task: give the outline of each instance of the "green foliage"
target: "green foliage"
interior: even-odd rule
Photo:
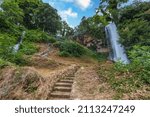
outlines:
[[[23,19],[24,15],[23,10],[19,8],[18,4],[13,0],[5,0],[2,4],[1,6],[4,12],[3,12],[5,15],[5,20],[6,20],[17,25],[19,23],[23,23]]]
[[[61,48],[60,47],[63,42],[61,41],[55,41],[57,42],[53,43],[53,46],[57,48]]]
[[[29,55],[33,54],[38,51],[38,48],[32,43],[35,42],[39,42],[52,43],[56,42],[55,38],[54,37],[49,35],[50,34],[55,34],[59,29],[60,31],[61,24],[60,17],[57,13],[57,10],[52,7],[48,4],[44,3],[40,0],[4,0],[0,6],[1,7],[0,14],[0,59],[14,63],[18,65],[25,65],[27,64],[27,60],[25,60],[24,55]],[[21,35],[22,31],[26,31],[26,34],[22,44],[21,45],[19,51],[16,53],[13,52],[13,48],[16,43],[18,43],[18,39]],[[5,63],[1,61],[1,65]]]
[[[96,60],[101,61],[106,61],[108,56],[108,53],[97,53],[90,50],[89,49],[87,53],[91,53],[87,55],[89,56]]]
[[[6,66],[10,65],[10,63],[0,58],[0,69],[5,67]]]
[[[118,27],[119,27],[119,31],[121,39],[121,43],[127,48],[130,50],[131,50],[134,45],[149,46],[150,46],[150,21],[149,23],[150,18],[150,14],[149,9],[150,11],[149,5],[150,7],[150,2],[138,2],[140,3],[135,3],[132,5],[126,7],[121,10],[119,22]]]
[[[59,56],[66,57],[70,57],[75,55],[71,55],[69,52],[65,51],[61,51],[59,54]]]
[[[23,42],[25,43],[22,43],[19,51],[24,54],[29,55],[31,55],[37,52],[38,52],[39,49],[35,44],[27,42]]]
[[[31,29],[36,28],[35,20],[36,16],[35,14],[36,12],[37,7],[38,8],[40,4],[39,0],[17,0],[16,2],[23,11],[24,12],[23,25],[28,28]]]
[[[107,69],[107,66],[103,67],[102,65],[99,71],[100,76],[104,78],[106,82],[110,83],[111,88],[115,90],[116,91],[116,95],[114,97],[115,99],[119,99],[126,93],[130,94],[132,92],[136,92],[136,90],[141,89],[146,86],[149,86],[150,82],[150,33],[149,12],[149,8],[150,2],[147,2],[143,3],[139,2],[121,9],[119,12],[120,12],[120,17],[118,21],[117,20],[120,36],[120,40],[123,45],[128,49],[128,54],[129,58],[131,61],[131,63],[126,65],[118,61],[113,65]]]
[[[60,50],[60,51],[59,55],[65,57],[80,57],[91,58],[99,61],[103,61],[107,59],[105,58],[109,55],[105,54],[97,53],[92,51],[76,42],[70,41],[71,40],[67,40],[63,41],[58,41],[53,44],[53,46],[59,48]]]
[[[47,3],[42,3],[36,10],[35,17],[36,15],[35,21],[38,27],[42,29],[44,31],[49,33],[56,34],[58,29],[59,31],[61,28],[61,19],[57,12],[57,10],[52,7]]]
[[[132,50],[129,52],[129,56],[131,60],[133,65],[132,65],[134,73],[135,71],[137,75],[138,78],[139,76],[141,80],[142,79],[145,83],[149,83],[150,85],[150,76],[149,78],[150,74],[150,47],[148,46],[134,46]]]
[[[150,32],[150,24],[149,20],[150,18],[150,14],[149,9],[150,11],[149,5],[150,7],[150,2],[135,2],[135,3],[122,9],[120,13],[120,18],[118,24],[121,42],[128,50],[129,60],[130,58],[131,62],[129,65],[122,65],[121,63],[117,63],[115,66],[115,70],[120,73],[128,73],[133,75],[132,78],[132,79],[136,79],[133,81],[138,81],[143,83],[150,84],[150,60]]]
[[[130,52],[129,50],[129,55],[131,62],[131,63],[126,65],[120,62],[116,62],[116,63],[109,66],[105,63],[107,65],[103,66],[100,66],[100,67],[99,73],[100,77],[103,77],[103,80],[108,83],[110,84],[111,88],[113,88],[116,92],[116,94],[114,98],[120,99],[123,95],[125,93],[137,92],[135,91],[144,87],[142,86],[146,87],[149,86],[150,82],[150,47],[148,46],[134,46]]]
[[[65,41],[59,44],[61,45],[59,47],[60,51],[60,55],[62,56],[66,56],[79,57],[84,55],[85,51],[84,47],[77,43],[72,41]]]
[[[56,42],[55,38],[49,35],[45,32],[43,32],[39,30],[28,30],[26,35],[25,40],[29,42],[29,41],[32,42],[48,42],[52,43]]]
[[[44,3],[40,0],[5,0],[1,5],[1,7],[3,10],[4,11],[0,10],[0,26],[2,26],[2,29],[0,30],[6,31],[10,31],[14,29],[14,27],[19,27],[23,25],[25,27],[29,29],[40,29],[48,33],[56,34],[57,30],[60,30],[61,26],[61,19],[57,12],[57,10],[52,7],[47,3]]]
[[[27,63],[25,59],[23,57],[23,51],[18,53],[13,53],[13,47],[15,44],[17,39],[15,39],[17,38],[13,36],[5,33],[1,33],[3,34],[0,34],[0,58],[4,60],[4,61],[8,61],[14,63],[18,65],[25,65]]]
[[[8,57],[4,60],[11,62],[11,63],[15,63],[17,65],[26,65],[28,63],[26,59],[23,57],[23,53],[19,52],[15,53],[11,52],[13,53],[9,53],[6,57]]]
[[[95,22],[97,23],[95,24],[100,24],[101,22],[104,26],[108,25],[108,20],[110,20],[106,18],[108,17],[104,16],[96,15],[93,17]]]
[[[20,9],[17,3],[13,0],[6,0],[1,4],[1,8],[4,10],[0,10],[0,28],[1,26],[0,31],[3,32],[8,33],[13,35],[16,36],[20,35],[21,32],[24,26],[22,26],[24,14],[22,10],[23,9]]]
[[[62,27],[60,31],[60,36],[61,34],[62,38],[68,38],[74,34],[74,32],[73,28],[72,28],[68,25],[66,21],[62,21]]]
[[[10,52],[11,54],[12,48],[10,47],[12,47],[16,40],[17,39],[13,36],[5,33],[1,33],[0,36],[0,57],[4,59],[6,59],[6,57]]]
[[[123,73],[127,73],[134,74],[134,77],[132,78],[137,79],[142,82],[150,84],[150,76],[149,78],[150,74],[150,47],[148,46],[134,46],[132,50],[129,52],[129,56],[131,61],[131,63],[127,65],[121,64],[123,63],[118,62],[115,64],[114,69],[116,72]]]
[[[112,21],[113,21],[117,23],[118,21],[119,11],[118,6],[121,6],[122,3],[125,3],[129,1],[130,0],[102,0],[101,2],[100,0],[100,5],[98,9],[97,8],[97,13],[102,13],[103,14],[103,18],[102,22],[107,21],[107,22]],[[105,24],[107,24],[106,22]]]
[[[102,44],[105,46],[106,45],[105,36],[104,27],[101,22],[100,19],[102,18],[98,16],[93,16],[95,17],[88,17],[90,18],[83,17],[80,24],[76,29],[76,32],[74,32],[78,35],[81,35],[85,33],[91,36],[92,37],[93,37],[98,40],[102,40]]]
[[[114,99],[121,99],[123,95],[123,94],[127,93],[128,94],[142,88],[144,84],[143,79],[142,81],[140,77],[137,77],[137,72],[130,71],[133,70],[133,66],[131,64],[125,65],[120,62],[117,62],[117,63],[110,65],[112,66],[105,64],[107,65],[104,65],[100,66],[99,71],[99,76],[103,78],[103,82],[107,82],[116,93],[114,96]]]

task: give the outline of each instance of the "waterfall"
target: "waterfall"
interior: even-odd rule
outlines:
[[[18,42],[13,48],[14,52],[18,52],[20,45],[22,42],[26,32],[24,31],[23,30],[21,37],[19,37]]]
[[[120,61],[125,64],[128,64],[129,62],[129,61],[125,52],[125,50],[123,46],[118,42],[119,40],[119,33],[118,35],[116,24],[113,22],[110,23],[105,27],[106,37],[108,40],[108,44],[110,47],[109,59],[116,62],[116,61]]]

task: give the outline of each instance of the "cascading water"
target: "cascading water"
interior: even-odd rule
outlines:
[[[128,64],[129,62],[129,61],[125,52],[125,50],[123,46],[118,42],[119,40],[119,36],[117,30],[117,28],[114,22],[109,23],[105,28],[106,36],[106,37],[108,40],[108,41],[110,48],[109,59],[116,62],[116,61],[120,61],[125,64]]]
[[[13,48],[14,52],[18,52],[20,45],[22,42],[26,32],[24,31],[23,31],[21,36],[18,40],[18,42]]]

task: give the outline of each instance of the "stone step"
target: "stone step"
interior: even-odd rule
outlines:
[[[65,83],[73,83],[73,80],[69,79],[63,79],[58,82]]]
[[[57,87],[55,86],[53,90],[56,91],[69,92],[71,92],[71,87],[64,87],[60,86],[62,87],[58,86]]]
[[[70,76],[63,78],[65,79],[69,79],[73,80],[75,78],[73,77],[68,77]]]
[[[58,82],[54,85],[57,87],[57,86],[68,87],[72,87],[72,83],[66,83],[62,82]]]
[[[66,92],[55,91],[51,93],[51,97],[54,98],[70,98],[70,93]]]

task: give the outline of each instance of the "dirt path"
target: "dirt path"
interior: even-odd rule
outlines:
[[[112,90],[108,90],[108,92],[101,91],[101,89],[108,89],[108,84],[105,84],[101,83],[100,79],[97,73],[98,69],[98,62],[94,60],[87,58],[70,58],[60,57],[58,54],[58,50],[54,49],[51,50],[47,56],[49,58],[64,65],[65,66],[69,66],[73,64],[74,64],[81,67],[80,68],[73,76],[75,76],[71,79],[68,79],[71,81],[67,81],[65,77],[59,80],[54,84],[52,93],[51,94],[51,99],[112,99],[113,94],[114,94]],[[42,69],[43,71],[41,72],[45,74],[46,69]],[[43,48],[42,50],[44,50]],[[70,77],[69,75],[68,77]],[[68,87],[67,85],[68,83]],[[61,86],[58,86],[59,85]]]
[[[107,89],[108,86],[107,86],[101,82],[99,77],[97,73],[98,67],[98,62],[92,59],[86,58],[75,58],[67,57],[69,58],[61,57],[58,54],[59,50],[52,48],[48,48],[48,45],[43,44],[39,44],[40,49],[39,53],[37,53],[31,57],[30,61],[31,65],[17,68],[15,66],[11,68],[11,67],[6,68],[2,70],[0,70],[0,99],[51,99],[76,99],[111,99],[113,92],[110,90],[106,92],[104,91],[99,90],[101,89]]]
[[[112,99],[113,94],[114,94],[112,90],[109,90],[108,84],[105,84],[101,82],[99,77],[97,73],[96,67],[92,66],[87,66],[89,67],[81,67],[78,71],[77,73],[74,81],[75,81],[73,85],[72,96],[73,99],[81,100],[85,99],[83,100],[95,100],[99,99],[103,100],[108,99]],[[102,89],[103,91],[100,90]]]

